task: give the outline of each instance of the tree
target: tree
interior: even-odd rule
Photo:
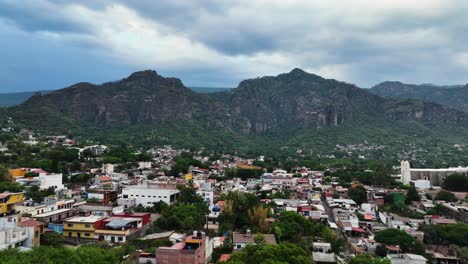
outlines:
[[[9,181],[10,179],[8,169],[8,167],[2,164],[0,164],[0,181]]]
[[[420,197],[417,190],[414,186],[411,186],[408,190],[406,194],[406,204],[410,204],[413,201],[420,201]]]
[[[266,239],[264,235],[260,233],[257,233],[254,237],[254,243],[258,245],[262,245],[266,244]]]
[[[456,223],[458,224],[440,225],[424,225],[421,229],[424,233],[424,241],[426,244],[447,245],[453,244],[462,247],[468,247],[468,238],[466,235],[468,232],[468,224],[462,223]]]
[[[26,197],[32,199],[34,202],[38,203],[42,202],[45,197],[56,194],[55,193],[55,191],[53,187],[49,187],[48,189],[42,190],[37,186],[31,186],[26,192]]]
[[[451,192],[444,190],[442,190],[438,192],[435,198],[435,200],[442,200],[448,202],[454,202],[458,201],[458,200],[455,195]]]
[[[235,264],[239,263],[248,264],[310,264],[312,261],[310,254],[303,249],[293,244],[287,243],[279,243],[281,244],[272,245],[268,244],[256,245],[249,244],[241,251],[236,252],[232,254],[230,258],[226,263],[229,264]]]
[[[260,206],[253,208],[249,209],[248,214],[253,228],[258,231],[263,232],[267,231],[267,225],[266,220],[268,212],[268,208],[264,208],[262,204]]]
[[[424,248],[421,242],[417,240],[413,237],[404,231],[397,229],[386,229],[378,232],[375,236],[375,240],[380,243],[387,245],[399,245],[403,252],[409,252],[417,254],[424,254]]]
[[[21,185],[15,182],[4,181],[0,181],[0,193],[6,192],[6,191],[14,193],[15,192],[20,192],[24,190],[24,187]]]
[[[349,261],[349,264],[391,264],[390,260],[386,258],[374,258],[366,254],[362,254],[355,257]]]
[[[380,257],[385,257],[387,255],[387,251],[388,251],[386,247],[382,245],[379,245],[376,247],[375,254]]]
[[[443,187],[448,190],[453,191],[464,192],[468,192],[468,175],[457,174],[453,174],[445,178],[444,182],[443,183]]]
[[[40,238],[40,244],[46,246],[59,246],[63,245],[65,241],[64,237],[60,234],[52,231],[48,231],[48,232],[43,233]]]
[[[311,219],[306,219],[302,216],[295,212],[288,211],[282,213],[274,224],[273,229],[278,239],[284,241],[297,242],[302,241],[304,237],[317,235],[324,231],[325,226],[322,224]]]
[[[349,189],[348,192],[349,197],[353,200],[358,204],[363,204],[361,203],[367,202],[367,192],[365,188],[361,185],[359,185],[357,186]]]

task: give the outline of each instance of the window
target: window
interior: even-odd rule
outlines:
[[[145,197],[145,195],[142,195],[142,197]]]
[[[35,231],[35,236],[34,234],[35,238],[37,238],[39,237],[39,232],[37,231]]]
[[[237,249],[241,249],[242,247],[239,243],[237,246]]]
[[[118,237],[118,241],[123,241],[123,237]]]
[[[73,227],[73,224],[67,224],[67,227]]]
[[[139,197],[139,195],[134,195],[137,197]]]
[[[87,225],[86,223],[85,228],[90,228],[92,226],[88,224]]]
[[[123,198],[128,198],[128,195],[123,195]]]
[[[85,233],[86,238],[87,237],[90,237],[90,233]]]

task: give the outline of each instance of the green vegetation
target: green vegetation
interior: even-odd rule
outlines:
[[[40,245],[43,246],[61,246],[63,245],[65,241],[64,236],[58,233],[51,231],[49,231],[42,234],[41,233],[40,241]]]
[[[228,178],[232,178],[237,177],[243,179],[241,180],[245,180],[249,178],[258,178],[263,172],[263,170],[259,169],[228,169],[226,172],[226,177]]]
[[[275,222],[272,228],[276,236],[279,240],[284,241],[297,242],[302,241],[303,237],[316,236],[322,233],[325,227],[324,225],[318,222],[311,219],[306,219],[302,216],[295,212],[283,212],[279,217],[277,222]]]
[[[422,242],[417,240],[407,233],[401,230],[397,229],[386,229],[381,231],[376,234],[375,239],[378,242],[387,245],[399,245],[402,251],[417,254],[425,254],[424,248]]]
[[[293,244],[284,242],[276,245],[263,244],[259,245],[248,245],[241,251],[236,252],[232,254],[230,258],[226,263],[229,264],[299,264],[310,264],[312,260],[310,254],[301,248]]]
[[[44,190],[40,190],[38,186],[31,186],[26,192],[26,197],[31,199],[35,202],[38,203],[42,202],[45,197],[56,194],[55,193],[55,191],[53,187],[49,187],[49,188]]]
[[[442,200],[448,202],[454,202],[458,201],[458,200],[455,195],[451,192],[443,190],[440,190],[436,195],[435,200]]]
[[[468,192],[468,175],[456,174],[449,176],[445,178],[443,185],[444,188],[450,191],[461,192]]]
[[[406,204],[409,204],[413,201],[420,201],[421,199],[416,188],[414,186],[410,186],[406,194]]]
[[[178,156],[173,159],[176,163],[175,165],[171,167],[171,170],[167,173],[170,175],[176,176],[182,174],[184,174],[188,172],[190,166],[205,168],[205,169],[209,167],[208,165],[201,162],[202,161],[196,160],[194,159],[192,154],[187,152],[185,152]]]
[[[257,232],[260,227],[251,223],[249,215],[249,211],[252,210],[260,205],[260,201],[258,197],[252,194],[248,193],[242,193],[235,191],[237,192],[230,192],[227,194],[220,197],[219,196],[219,200],[223,200],[225,203],[223,212],[219,215],[218,219],[219,223],[219,230],[222,234],[227,231],[231,231],[251,228],[253,232]]]
[[[458,223],[459,224],[439,225],[427,225],[422,227],[421,229],[424,233],[424,242],[428,244],[443,245],[448,245],[453,244],[462,247],[468,247],[468,236],[465,234],[468,234],[468,224]]]
[[[178,203],[169,207],[165,204],[155,204],[153,207],[154,210],[161,210],[161,216],[154,224],[153,222],[152,230],[156,232],[162,230],[175,230],[179,232],[183,232],[188,233],[193,231],[202,229],[205,223],[208,210],[208,206],[199,195],[197,195],[194,187],[178,186],[179,190],[181,191]]]
[[[0,181],[0,193],[8,191],[9,192],[20,192],[24,190],[24,187],[21,185],[20,184],[7,181]]]
[[[358,186],[349,189],[348,192],[348,196],[358,204],[363,204],[361,203],[367,202],[367,194],[366,190],[362,185],[358,185]]]
[[[111,248],[100,245],[85,245],[75,249],[71,249],[64,247],[57,247],[41,246],[26,252],[19,252],[18,250],[14,249],[5,250],[0,252],[0,263],[8,264],[25,263],[43,263],[66,264],[74,263],[75,264],[89,264],[100,263],[104,264],[108,263],[111,264],[118,263],[123,260],[123,256],[131,251],[127,248]]]

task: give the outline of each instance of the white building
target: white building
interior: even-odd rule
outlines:
[[[402,160],[401,163],[401,182],[406,185],[409,185],[412,180],[429,180],[432,186],[441,186],[443,182],[446,177],[455,174],[468,174],[468,167],[456,167],[435,169],[431,168],[417,169],[411,168],[409,161]]]
[[[102,173],[104,173],[108,174],[113,173],[115,169],[115,165],[113,164],[102,164],[102,168],[101,169]]]
[[[427,259],[424,257],[420,255],[405,253],[407,254],[391,254],[387,255],[387,258],[389,258],[392,264],[425,264],[427,263]]]
[[[199,187],[196,193],[202,197],[208,204],[209,205],[213,205],[214,199],[214,193],[211,186],[211,182],[205,181],[196,181],[196,185],[197,183]]]
[[[29,178],[23,177],[18,177],[16,180],[17,183],[24,185],[33,186],[31,185],[38,186],[42,190],[49,189],[47,188],[51,187],[57,190],[65,189],[65,185],[64,187],[62,179],[63,178],[62,173],[56,174],[49,174],[44,172],[40,172],[38,177]]]
[[[26,246],[26,241],[28,240],[29,236],[27,228],[18,227],[18,220],[19,222],[18,216],[10,216],[6,217],[0,218],[0,250],[6,249]]]
[[[431,184],[429,180],[413,180],[415,181],[411,181],[410,184],[414,186],[415,188],[420,189],[429,189],[431,188]]]
[[[151,169],[152,167],[152,162],[138,162],[138,169]]]
[[[122,194],[118,197],[125,199],[130,198],[134,198],[137,205],[141,204],[144,206],[151,206],[157,202],[162,201],[169,205],[173,204],[177,199],[179,195],[180,191],[174,188],[166,188],[156,185],[147,184],[145,181],[143,184],[130,186],[122,189]]]

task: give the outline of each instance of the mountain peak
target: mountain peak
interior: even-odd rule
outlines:
[[[135,80],[150,79],[158,79],[162,77],[155,71],[153,70],[145,70],[141,71],[138,71],[133,73],[128,77],[125,79],[131,81]]]
[[[289,74],[296,75],[302,75],[309,74],[303,70],[299,68],[293,68],[295,69],[291,70]]]
[[[301,79],[306,79],[314,81],[320,81],[324,80],[324,78],[320,76],[315,74],[309,73],[299,68],[295,68],[288,73],[281,74],[277,76],[284,80],[289,81],[291,81]]]

